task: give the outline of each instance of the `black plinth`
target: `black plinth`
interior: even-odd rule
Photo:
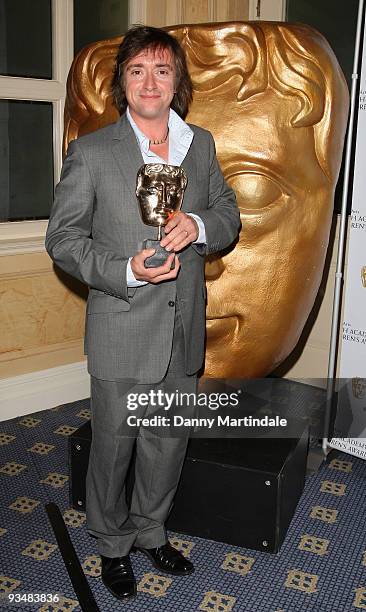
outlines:
[[[73,508],[85,512],[86,490],[85,484],[88,465],[92,433],[90,420],[69,436],[69,460],[70,490],[70,503]]]
[[[305,429],[301,438],[293,439],[194,439],[190,441],[174,505],[167,522],[168,529],[182,533],[263,551],[277,552],[284,539],[304,486],[308,447],[308,430]],[[91,441],[91,429],[89,421],[69,437],[70,475],[70,494],[72,508],[85,511],[85,481]],[[133,470],[129,476],[128,491],[133,485]]]
[[[191,440],[174,504],[167,523],[168,529],[175,531],[257,550],[272,552],[278,551],[284,539],[303,489],[305,478],[308,447],[308,433],[306,429],[300,439],[199,439]]]

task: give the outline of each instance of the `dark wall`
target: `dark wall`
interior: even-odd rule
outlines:
[[[287,0],[287,21],[304,23],[314,27],[323,34],[330,44],[337,58],[346,78],[350,91],[352,77],[358,10],[359,0],[349,0],[345,2],[341,0]],[[344,171],[344,155],[335,195],[334,209],[336,213],[341,213]],[[351,190],[349,190],[348,207],[349,213],[351,206]]]
[[[345,2],[342,0],[287,0],[287,22],[301,22],[315,27],[327,39],[336,55],[345,75],[350,88],[353,65],[353,60],[358,10],[358,0],[348,0]]]

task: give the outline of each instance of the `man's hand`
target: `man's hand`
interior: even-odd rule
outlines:
[[[165,236],[160,242],[161,246],[165,247],[167,251],[172,251],[176,252],[180,251],[185,247],[198,239],[199,230],[196,221],[190,216],[181,211],[180,211],[173,215],[164,228],[165,232]]]
[[[178,258],[173,252],[169,255],[166,261],[162,266],[151,268],[145,268],[144,263],[146,259],[155,253],[155,249],[144,249],[137,253],[131,260],[130,265],[136,280],[146,281],[150,283],[156,284],[160,282],[176,278],[180,267],[180,263]],[[170,270],[173,259],[174,261],[174,268]]]

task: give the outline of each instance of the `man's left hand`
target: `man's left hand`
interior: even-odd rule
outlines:
[[[196,221],[190,216],[181,211],[179,211],[169,220],[165,227],[165,235],[160,242],[161,246],[165,247],[167,251],[172,251],[177,252],[198,239],[199,230]]]

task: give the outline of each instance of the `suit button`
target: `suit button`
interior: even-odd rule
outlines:
[[[175,301],[170,300],[168,303],[168,304],[170,307],[174,307],[175,305]]]

